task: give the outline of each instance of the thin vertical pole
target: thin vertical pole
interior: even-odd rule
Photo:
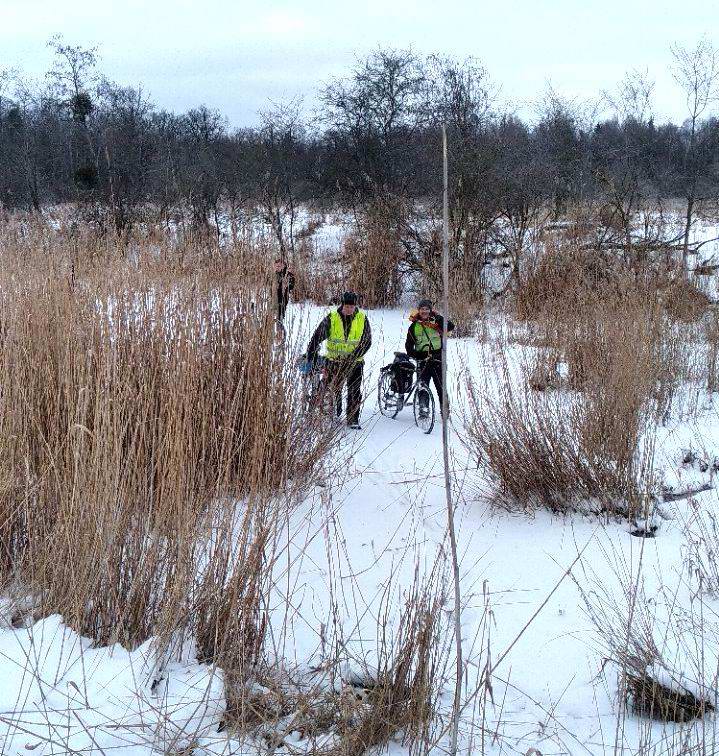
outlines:
[[[450,753],[456,756],[458,748],[458,737],[463,667],[461,628],[461,604],[460,579],[449,461],[447,362],[447,325],[449,309],[449,223],[448,200],[448,167],[446,127],[442,126],[443,146],[443,320],[442,343],[442,432],[444,471],[448,526],[450,540],[454,590],[454,620],[456,655],[456,675]]]

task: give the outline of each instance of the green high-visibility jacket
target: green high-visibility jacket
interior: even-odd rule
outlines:
[[[439,351],[442,347],[442,333],[424,324],[420,321],[416,321],[413,326],[415,342],[415,348],[417,352]]]
[[[329,335],[327,339],[327,357],[331,360],[341,359],[350,355],[358,347],[364,331],[366,319],[365,313],[358,310],[355,314],[346,338],[342,318],[337,311],[331,311],[330,316],[330,324]],[[363,361],[363,356],[356,361]]]

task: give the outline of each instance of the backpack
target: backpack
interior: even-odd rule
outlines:
[[[402,394],[408,393],[411,389],[415,368],[414,364],[406,353],[396,353],[394,360],[391,366],[392,374],[391,389],[397,393]]]

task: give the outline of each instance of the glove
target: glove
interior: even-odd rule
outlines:
[[[302,354],[299,359],[298,362],[299,369],[302,374],[308,374],[312,371],[315,366],[317,359],[317,355],[315,354],[312,355]]]

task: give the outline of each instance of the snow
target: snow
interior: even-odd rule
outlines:
[[[631,581],[641,586],[635,616],[649,625],[663,657],[654,664],[659,678],[693,688],[716,688],[719,654],[713,632],[717,619],[715,598],[699,594],[687,561],[688,548],[701,548],[702,518],[719,514],[715,490],[664,505],[667,515],[654,539],[634,538],[627,523],[578,515],[562,517],[543,512],[511,515],[491,507],[491,492],[474,469],[464,444],[461,418],[467,403],[459,378],[464,367],[479,376],[490,359],[491,348],[471,339],[449,342],[452,463],[462,582],[462,635],[467,665],[461,746],[464,752],[480,752],[480,716],[468,696],[479,684],[482,669],[491,661],[492,696],[486,698],[484,753],[602,753],[613,751],[618,731],[622,742],[616,753],[636,753],[644,745],[677,736],[679,726],[650,724],[622,712],[617,667],[604,661],[610,650],[592,622],[592,613],[630,612],[626,594]],[[315,489],[290,515],[269,617],[278,654],[287,667],[316,668],[340,645],[347,671],[377,664],[377,624],[384,611],[394,623],[402,609],[402,591],[446,554],[446,515],[439,425],[428,437],[415,427],[410,407],[392,421],[377,412],[375,388],[379,371],[404,344],[408,314],[401,310],[370,310],[374,342],[365,367],[366,397],[360,433],[346,432],[328,469],[327,485]],[[230,733],[218,732],[225,705],[222,672],[188,658],[169,666],[160,684],[153,687],[154,649],[152,640],[131,652],[118,647],[96,649],[53,616],[18,629],[6,621],[0,632],[0,741],[3,753],[177,753],[192,744],[195,753],[258,753],[259,745],[241,744]],[[719,452],[719,417],[708,397],[697,416],[659,429],[658,454],[666,486],[677,490],[714,479],[713,459]],[[291,306],[290,331],[299,353],[325,309],[306,305]],[[511,365],[531,355],[531,347],[511,344],[506,355]],[[701,723],[680,729],[689,744],[702,737]],[[445,723],[452,692],[446,685],[441,698]],[[435,753],[446,752],[447,737],[439,733]],[[405,753],[398,744],[391,744],[391,753]],[[714,720],[704,724],[713,733]]]
[[[3,667],[0,700],[0,735],[3,754],[34,752],[40,754],[75,752],[100,753],[109,750],[116,754],[151,754],[157,747],[178,749],[207,732],[215,733],[225,707],[221,671],[194,663],[169,665],[164,682],[152,689],[153,648],[150,641],[131,653],[117,646],[98,649],[63,625],[61,617],[51,616],[37,622],[30,628],[0,633],[0,655]]]

